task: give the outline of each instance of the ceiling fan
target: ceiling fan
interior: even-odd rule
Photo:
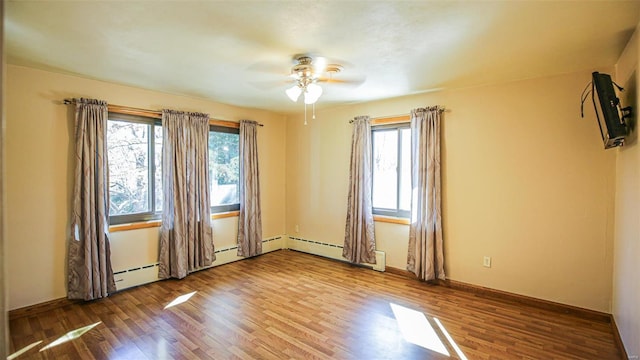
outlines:
[[[278,76],[279,80],[254,81],[249,83],[256,87],[264,90],[282,86],[285,84],[298,84],[299,80],[307,81],[313,80],[316,83],[347,85],[356,86],[361,84],[365,81],[366,77],[361,73],[351,64],[345,61],[308,54],[296,54],[291,59],[292,65],[287,72],[283,70],[282,62],[267,61],[263,61],[252,64],[247,69],[251,71],[255,71]]]
[[[315,59],[308,55],[298,55],[293,58],[297,62],[292,67],[289,76],[295,81],[295,85],[285,91],[292,101],[296,102],[302,93],[303,94],[305,104],[314,104],[322,94],[323,90],[317,83],[320,82],[328,82],[333,80],[333,76],[343,70],[343,66],[338,64],[327,64],[326,58],[320,57],[316,57]]]
[[[313,105],[313,119],[315,119],[315,104],[323,93],[323,88],[319,85],[360,85],[365,81],[366,77],[356,71],[351,71],[354,67],[350,64],[343,61],[331,60],[321,56],[312,55],[307,53],[294,55],[292,59],[293,64],[290,69],[286,79],[280,78],[281,80],[274,81],[252,82],[253,85],[263,89],[282,86],[282,84],[290,84],[289,88],[285,89],[285,93],[293,102],[297,102],[300,97],[304,98],[305,110],[305,125],[306,123],[306,105]],[[283,76],[281,64],[270,62],[258,62],[248,68],[253,71],[266,72],[275,75]],[[344,76],[346,72],[352,73],[348,76]]]
[[[327,59],[323,57],[313,57],[307,54],[294,55],[294,64],[290,71],[289,77],[294,81],[294,85],[286,89],[285,93],[293,102],[297,102],[301,95],[303,95],[305,106],[305,125],[307,124],[306,115],[306,105],[309,104],[313,105],[312,118],[315,119],[315,104],[324,91],[318,83],[323,83],[360,84],[364,81],[364,77],[349,79],[334,79],[334,76],[344,70],[344,66],[336,63],[328,63]]]

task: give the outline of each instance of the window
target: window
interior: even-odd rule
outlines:
[[[212,213],[239,210],[239,129],[219,126],[211,126],[209,134],[209,165],[210,193],[211,209]]]
[[[411,132],[408,124],[397,124],[389,126],[377,126],[372,129],[373,183],[372,197],[374,214],[408,218],[410,216],[411,198]]]
[[[163,201],[162,178],[162,144],[163,136],[161,123],[159,119],[113,113],[109,113],[109,119],[107,123],[107,145],[109,168],[110,224],[117,224],[160,219]],[[239,210],[239,129],[211,125],[208,140],[210,191],[211,213]]]
[[[162,208],[162,175],[161,171],[162,139],[162,129],[160,120],[138,116],[109,113],[106,138],[108,155],[110,208],[110,223],[112,224],[159,219]]]

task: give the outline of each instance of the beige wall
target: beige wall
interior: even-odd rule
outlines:
[[[168,108],[209,113],[212,117],[229,120],[252,119],[265,124],[259,131],[260,164],[263,214],[263,233],[265,237],[284,234],[285,144],[282,138],[287,128],[283,116],[265,111],[235,107],[204,100],[151,91],[16,66],[8,65],[6,89],[6,159],[7,223],[8,309],[14,309],[66,296],[65,265],[67,230],[73,167],[72,158],[73,115],[72,107],[60,105],[61,99],[73,97],[89,97],[103,99],[113,104],[152,109]],[[127,245],[143,261],[154,260],[157,253],[157,229],[113,233],[114,242]],[[227,219],[214,222],[214,232],[222,235],[215,239],[216,247],[233,243],[234,221]],[[117,265],[130,260],[118,258],[113,262]],[[114,252],[122,253],[119,246]]]
[[[6,267],[5,224],[5,194],[4,190],[5,174],[4,167],[5,169],[5,142],[4,138],[5,120],[4,112],[5,76],[4,44],[3,28],[0,28],[0,57],[2,66],[0,69],[0,359],[4,359],[8,355],[9,347],[7,309],[7,300],[8,298],[6,290]],[[4,25],[4,1],[0,5],[0,24]]]
[[[577,99],[590,78],[590,71],[523,81],[499,85],[430,93],[324,110],[320,100],[317,118],[304,127],[302,117],[293,117],[287,120],[287,234],[296,234],[294,226],[299,225],[298,237],[336,244],[343,243],[347,192],[351,128],[347,121],[358,115],[377,117],[409,113],[412,108],[439,104],[451,109],[444,115],[443,134],[443,221],[447,277],[454,280],[606,312],[610,311],[611,297],[615,150],[604,151],[593,112],[586,110],[586,119],[581,119]],[[387,266],[405,268],[408,226],[376,223],[377,248],[387,253]],[[483,256],[492,256],[492,268],[482,267]]]
[[[112,255],[112,265],[114,272],[125,270],[144,265],[152,264],[158,261],[158,249],[159,227],[111,233],[110,240]],[[237,239],[238,217],[230,217],[228,218],[217,219],[213,221],[214,237],[214,241],[216,249],[231,247],[237,243]],[[274,224],[279,226],[279,232],[274,229],[267,229],[266,222],[263,227],[264,238],[267,238],[283,234],[283,224]],[[281,203],[279,211],[284,212],[283,208]],[[281,215],[280,223],[285,215]],[[268,225],[274,225],[273,220]],[[266,209],[265,204],[262,208]]]
[[[640,146],[638,142],[638,113],[640,101],[638,67],[640,60],[640,24],[617,64],[616,81],[627,90],[621,96],[622,105],[627,106],[632,105],[636,114],[634,119],[635,127],[627,140],[627,144],[617,151],[615,213],[616,213],[614,251],[613,276],[613,305],[612,312],[627,352],[629,356],[640,356],[640,272],[638,266],[640,258]]]
[[[286,234],[341,245],[344,234],[351,128],[347,121],[357,115],[382,116],[404,114],[416,107],[438,104],[448,107],[443,126],[443,210],[447,275],[450,279],[606,312],[610,311],[612,284],[613,219],[616,150],[603,150],[593,113],[588,107],[585,119],[580,119],[576,99],[590,78],[590,71],[499,85],[431,93],[323,110],[320,101],[317,119],[304,126],[301,116],[288,118],[264,111],[239,108],[202,100],[155,92],[9,65],[7,89],[7,226],[9,309],[13,309],[65,296],[65,257],[72,170],[71,154],[72,118],[70,108],[58,104],[62,98],[85,96],[106,99],[110,103],[150,109],[170,108],[208,112],[214,117],[233,120],[251,118],[266,124],[260,131],[264,237]],[[111,234],[114,244],[114,268],[126,267],[130,261],[153,262],[157,255],[157,228]],[[408,226],[376,223],[377,247],[387,253],[387,266],[405,268]],[[233,245],[236,222],[224,218],[215,222],[216,246]],[[493,266],[489,269],[482,267],[482,256],[492,256]],[[598,69],[609,73],[614,69]]]

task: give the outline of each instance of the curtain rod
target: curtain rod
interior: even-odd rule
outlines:
[[[383,124],[387,124],[403,122],[410,120],[410,114],[403,114],[401,115],[394,115],[381,117],[371,118],[372,125],[376,125],[376,123],[379,125]],[[435,106],[440,112],[444,112],[449,111],[444,107]],[[351,119],[348,123],[353,123],[355,119]]]
[[[161,119],[162,115],[162,111],[145,109],[131,107],[125,106],[108,104],[109,111],[114,112],[127,114],[132,115],[144,116],[149,117]],[[231,125],[235,127],[239,126],[239,123],[233,121],[210,118],[210,121],[216,122],[216,124],[224,126],[226,124]],[[64,99],[63,104],[67,105],[76,103],[75,99]],[[262,127],[265,125],[259,122],[257,125]]]

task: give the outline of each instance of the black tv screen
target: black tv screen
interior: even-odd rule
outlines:
[[[606,149],[618,146],[622,146],[627,133],[627,128],[625,124],[622,120],[620,102],[616,95],[610,75],[597,72],[593,72],[592,77],[594,104],[597,119],[599,123],[601,133],[604,143]]]

